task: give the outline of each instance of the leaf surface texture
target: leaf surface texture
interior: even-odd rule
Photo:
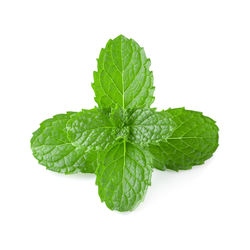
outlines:
[[[154,167],[160,169],[160,170],[171,169],[176,171],[189,169],[193,166],[203,164],[205,160],[211,157],[218,146],[218,128],[213,120],[199,112],[187,110],[183,108],[179,108],[175,109],[170,109],[165,111],[166,116],[171,116],[175,124],[172,135],[168,138],[166,142],[162,141],[157,145],[150,145],[150,151],[153,157],[153,163]]]
[[[118,105],[123,108],[134,108],[149,107],[154,100],[153,94],[154,90],[153,83],[153,73],[149,70],[150,64],[150,60],[146,58],[144,50],[133,40],[120,35],[113,40],[109,40],[105,48],[101,50],[98,61],[98,68],[97,72],[94,72],[94,82],[92,86],[96,95],[95,100],[100,108],[109,108]]]
[[[53,171],[67,174],[81,172],[88,173],[92,173],[95,171],[97,162],[92,160],[97,158],[97,152],[92,152],[86,153],[84,149],[80,147],[74,147],[68,138],[67,134],[66,125],[68,121],[71,117],[76,114],[72,112],[68,112],[67,114],[61,114],[57,115],[52,118],[46,120],[40,124],[40,128],[34,132],[31,141],[31,146],[33,153],[34,157],[38,160],[40,164],[46,166],[46,168]]]
[[[150,154],[138,146],[129,143],[124,140],[114,145],[103,154],[100,165],[98,166],[96,182],[101,200],[105,202],[108,207],[112,210],[125,211],[133,210],[143,199],[148,187],[151,182],[151,175],[152,171]]]

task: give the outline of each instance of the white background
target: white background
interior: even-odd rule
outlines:
[[[250,2],[241,0],[222,0],[128,1],[110,1],[16,0],[0,0],[0,106],[1,112],[0,139],[0,246],[0,250],[110,249],[148,249],[193,250],[250,249],[250,207],[249,203],[250,179],[250,135],[250,96]],[[145,200],[135,211],[127,213],[111,212],[99,199],[94,175],[65,176],[48,171],[37,163],[30,149],[30,140],[33,131],[37,129],[40,122],[58,113],[94,107],[94,95],[91,85],[98,55],[100,50],[110,38],[115,38],[119,33],[134,39],[146,50],[147,56],[151,58],[156,88],[154,108],[183,107],[200,111],[216,120],[220,130],[220,145],[213,158],[204,165],[180,173],[153,171],[152,185],[148,190]]]

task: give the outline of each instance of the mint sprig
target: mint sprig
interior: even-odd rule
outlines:
[[[94,81],[92,85],[98,107],[93,109],[57,115],[41,123],[39,129],[32,134],[31,145],[34,157],[49,170],[67,174],[78,173],[96,173],[96,182],[101,200],[105,202],[109,209],[121,211],[133,210],[142,201],[151,182],[151,178],[153,167],[162,170],[171,169],[176,171],[189,169],[195,165],[199,165],[212,156],[218,145],[218,128],[213,120],[199,112],[187,110],[183,108],[171,109],[159,112],[150,107],[154,99],[153,74],[149,69],[150,65],[150,60],[146,58],[144,50],[133,40],[120,35],[113,40],[109,40],[105,48],[101,50],[98,62],[98,70],[94,74]]]

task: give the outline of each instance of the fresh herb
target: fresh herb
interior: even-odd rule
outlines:
[[[96,95],[95,100],[99,104],[97,108],[57,115],[41,123],[39,129],[33,133],[31,141],[31,148],[36,159],[49,170],[67,174],[78,173],[96,173],[96,182],[101,200],[112,210],[124,211],[133,210],[143,199],[148,187],[151,183],[151,178],[153,167],[161,170],[170,169],[177,171],[189,169],[195,165],[199,165],[212,156],[218,145],[218,128],[213,120],[196,111],[185,110],[184,108],[170,109],[158,112],[150,106],[154,100],[153,73],[149,70],[150,61],[146,56],[144,50],[133,40],[120,35],[113,40],[109,40],[105,48],[101,50],[98,62],[98,70],[94,74],[94,82],[92,86]]]

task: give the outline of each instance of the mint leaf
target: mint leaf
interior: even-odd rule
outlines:
[[[122,127],[126,126],[126,125],[128,118],[128,110],[130,109],[124,109],[116,105],[116,106],[111,108],[110,111],[109,116],[111,121],[114,126],[118,128],[122,128]]]
[[[161,112],[157,112],[153,109],[134,109],[129,111],[129,115],[127,125],[130,129],[129,128],[130,132],[128,137],[128,141],[138,144],[140,144],[144,146],[150,144],[155,144],[163,140],[166,140],[172,133],[174,125],[170,115]]]
[[[161,141],[166,139],[172,134],[172,129],[175,124],[172,120],[171,116],[161,112],[156,112],[155,109],[144,108],[142,109],[124,109],[117,107],[111,109],[110,117],[111,121],[117,128],[116,139],[123,138],[132,143],[142,145],[140,146],[145,146],[149,144],[156,144]]]
[[[114,107],[118,105],[123,108],[146,107],[150,107],[150,106],[154,100],[153,94],[154,90],[153,83],[153,73],[149,70],[150,64],[150,60],[146,58],[144,50],[133,40],[120,35],[113,40],[109,40],[105,48],[101,50],[98,61],[98,71],[94,73],[94,82],[92,86],[96,95],[95,99],[100,108],[105,108]]]
[[[164,111],[167,117],[171,116],[175,124],[172,135],[168,138],[166,142],[162,141],[157,145],[150,145],[150,151],[153,157],[153,166],[161,170],[169,169],[176,170],[174,171],[189,169],[193,166],[203,164],[205,160],[211,157],[218,146],[218,128],[213,120],[199,112],[187,110],[183,108],[179,108],[175,109],[171,109]]]
[[[133,210],[143,199],[148,187],[151,182],[151,175],[152,171],[150,154],[145,150],[135,145],[129,143],[124,140],[122,140],[104,152],[96,173],[97,177],[95,182],[98,186],[98,192],[101,200],[105,202],[108,208],[112,210],[125,211]]]
[[[79,171],[82,173],[92,173],[94,174],[96,170],[98,165],[99,153],[100,152],[96,151],[92,150],[92,151],[85,152],[85,150],[82,155],[82,156],[84,159],[82,166],[83,167],[78,167]]]
[[[46,120],[40,124],[40,128],[34,132],[31,141],[31,146],[33,153],[34,157],[38,160],[40,164],[46,166],[48,169],[53,171],[67,174],[80,172],[89,173],[94,173],[96,166],[96,159],[94,162],[92,158],[96,158],[96,152],[90,152],[86,154],[84,149],[80,147],[76,148],[69,140],[67,136],[66,125],[67,121],[76,114],[72,112],[68,112],[67,114],[61,114],[57,115],[52,118]]]
[[[67,126],[68,136],[73,146],[80,147],[87,151],[92,150],[96,150],[103,149],[108,146],[114,142],[115,126],[110,122],[108,110],[101,110],[96,108],[91,110],[83,110],[75,115],[68,121]]]

